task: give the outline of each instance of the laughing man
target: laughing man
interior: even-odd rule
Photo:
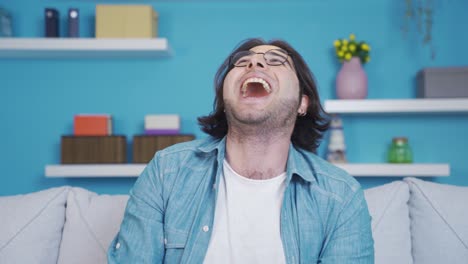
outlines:
[[[328,128],[328,119],[321,106],[314,78],[301,55],[287,43],[279,40],[268,42],[258,39],[250,39],[241,43],[223,63],[215,76],[216,95],[213,113],[198,119],[203,131],[211,136],[205,139],[179,144],[158,152],[138,179],[131,191],[124,218],[119,232],[111,244],[108,254],[109,263],[304,263],[374,263],[373,241],[370,224],[371,220],[362,190],[357,182],[345,172],[326,162],[314,154],[324,131]]]

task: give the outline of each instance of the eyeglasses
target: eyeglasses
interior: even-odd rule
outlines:
[[[236,67],[246,67],[250,62],[253,55],[259,54],[263,54],[263,57],[266,63],[271,66],[278,66],[284,64],[287,60],[289,54],[287,51],[280,49],[272,49],[263,53],[261,52],[256,52],[249,50],[244,51],[240,51],[232,55],[230,59],[230,63]]]

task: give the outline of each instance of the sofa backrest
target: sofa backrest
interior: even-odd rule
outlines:
[[[376,187],[367,189],[364,192],[372,220],[372,233],[374,240],[375,263],[380,264],[389,264],[402,263],[409,264],[413,263],[411,248],[411,242],[410,223],[408,203],[409,197],[409,189],[407,184],[402,181],[394,181],[394,182]]]
[[[415,178],[405,178],[404,181],[409,184],[410,194],[409,207],[411,223],[412,245],[412,252],[414,263],[433,264],[447,263],[468,264],[468,187],[463,187],[426,181]]]
[[[91,263],[96,264],[103,263],[107,263],[107,250],[112,240],[118,231],[123,218],[125,207],[128,199],[128,195],[100,195],[81,188],[71,188],[68,194],[67,201],[67,208],[65,218],[65,222],[58,260],[58,264]]]
[[[106,258],[107,249],[119,229],[128,199],[128,195],[99,195],[84,189],[65,186],[23,195],[0,197],[0,263],[85,263],[102,264],[107,263]],[[414,178],[406,178],[402,181],[398,181],[368,189],[364,191],[372,221],[372,231],[375,244],[375,264],[413,263],[417,264],[448,263],[468,263],[468,188],[425,181]]]
[[[16,264],[31,263],[56,263],[57,261],[60,244],[65,218],[65,206],[69,187],[53,188],[37,192],[21,195],[8,196],[0,197],[0,263]]]

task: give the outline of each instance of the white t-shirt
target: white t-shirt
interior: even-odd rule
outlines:
[[[285,263],[285,257],[280,232],[280,213],[285,187],[286,173],[267,180],[254,180],[241,176],[234,171],[224,159],[223,168],[223,175],[221,175],[220,180],[215,212],[213,230],[207,253],[203,264],[211,264],[218,263],[229,264],[270,263],[268,264]]]

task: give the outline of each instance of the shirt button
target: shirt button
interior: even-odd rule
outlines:
[[[208,232],[209,231],[209,227],[205,225],[206,226],[202,226],[204,227],[202,228],[204,232]]]
[[[121,245],[118,241],[118,243],[116,243],[115,248],[118,249],[119,249]]]
[[[167,238],[164,238],[164,244],[167,244]]]

